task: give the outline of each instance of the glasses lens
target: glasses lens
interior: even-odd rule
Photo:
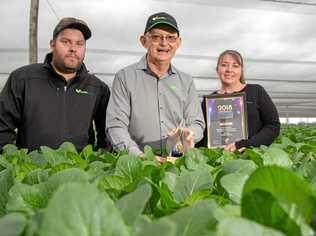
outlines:
[[[165,36],[157,34],[151,34],[150,37],[152,41],[156,43],[161,42],[164,40],[165,40],[169,43],[174,43],[176,42],[178,37],[176,36],[169,35]]]

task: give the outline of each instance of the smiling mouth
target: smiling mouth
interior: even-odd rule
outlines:
[[[163,52],[168,53],[170,51],[167,49],[160,49],[156,50],[159,52]]]
[[[68,55],[70,56],[66,56],[66,58],[73,59],[79,60],[78,59],[78,57],[73,55]]]

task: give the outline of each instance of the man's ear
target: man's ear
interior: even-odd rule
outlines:
[[[141,35],[139,39],[140,42],[144,48],[147,48],[147,39],[145,35]]]
[[[179,36],[177,44],[177,48],[179,48],[180,47],[182,42],[182,38],[180,37]]]
[[[55,46],[55,40],[54,39],[50,40],[50,44],[49,42],[50,45],[50,49],[53,49]]]

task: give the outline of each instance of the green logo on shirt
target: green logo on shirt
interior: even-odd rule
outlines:
[[[75,89],[75,92],[78,94],[88,94],[88,91],[86,91],[79,89]]]
[[[170,89],[175,92],[176,90],[177,92],[177,87],[174,85],[170,85]]]

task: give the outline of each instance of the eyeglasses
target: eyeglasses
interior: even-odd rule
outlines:
[[[169,43],[171,43],[171,44],[176,42],[179,37],[178,36],[170,35],[166,35],[166,36],[158,34],[148,34],[147,36],[151,38],[152,42],[157,43],[159,43],[163,41],[164,40],[165,40]]]

